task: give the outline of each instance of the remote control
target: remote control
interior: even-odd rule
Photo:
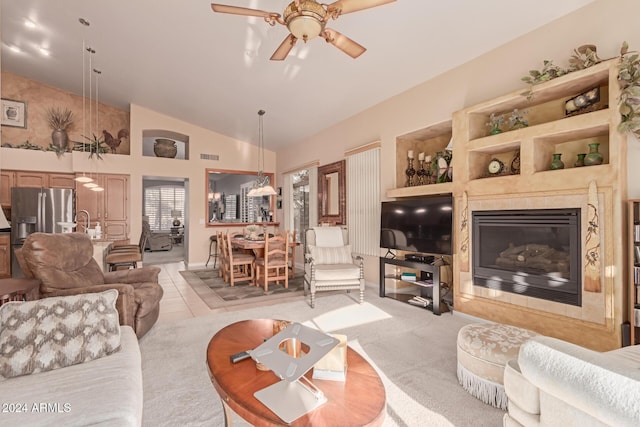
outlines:
[[[250,358],[250,354],[246,351],[242,351],[242,352],[237,353],[230,356],[230,360],[232,363],[236,363],[246,359]]]

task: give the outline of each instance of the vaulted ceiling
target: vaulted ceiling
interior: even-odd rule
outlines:
[[[402,0],[341,16],[327,25],[367,48],[365,53],[355,60],[318,37],[306,43],[299,41],[284,61],[268,60],[289,32],[283,25],[270,26],[261,18],[214,13],[208,0],[1,0],[2,69],[77,94],[82,95],[83,42],[94,49],[93,67],[100,69],[99,101],[127,110],[133,103],[231,137],[257,144],[258,138],[257,110],[264,109],[265,147],[274,150],[301,141],[365,109],[421,83],[593,1],[589,0],[538,0],[527,5],[514,0],[421,0]],[[219,0],[220,3],[282,13],[289,0]],[[87,20],[91,26],[80,25],[79,17]],[[36,25],[32,28],[25,26],[27,20]],[[40,48],[48,50],[48,57],[41,53]]]

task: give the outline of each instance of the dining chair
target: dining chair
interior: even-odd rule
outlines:
[[[289,269],[290,278],[294,279],[295,275],[295,256],[296,246],[294,245],[288,245]],[[291,242],[294,243],[296,242],[296,238],[297,232],[295,229],[290,234],[291,238]]]
[[[218,272],[219,276],[226,282],[228,281],[228,259],[227,238],[226,234],[221,231],[217,231],[217,240],[219,247],[220,252],[219,254],[220,260],[220,264]]]
[[[237,282],[249,281],[253,282],[255,275],[255,256],[250,254],[233,251],[231,237],[229,230],[225,239],[226,253],[227,251],[228,281],[230,286],[234,286]]]
[[[289,267],[288,263],[289,259],[289,235],[286,231],[285,234],[272,237],[265,239],[264,256],[256,258],[255,263],[255,278],[254,283],[259,286],[261,281],[265,292],[268,292],[268,282],[284,282],[284,287],[288,289]]]

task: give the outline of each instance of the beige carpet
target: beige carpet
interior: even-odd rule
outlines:
[[[259,286],[251,286],[249,282],[237,283],[232,287],[219,276],[217,269],[181,270],[181,275],[207,305],[211,309],[230,307],[235,307],[247,304],[273,304],[292,297],[300,298],[304,295],[303,282],[303,272],[298,272],[293,279],[290,279],[286,289],[283,284],[270,283],[266,292]]]
[[[205,361],[207,344],[213,335],[224,326],[240,320],[255,318],[278,318],[297,321],[322,330],[347,335],[349,345],[369,360],[378,371],[385,387],[387,399],[387,412],[383,427],[442,426],[501,426],[504,412],[481,402],[463,390],[456,378],[456,340],[458,329],[472,321],[464,316],[447,314],[435,316],[431,312],[390,299],[377,297],[377,288],[367,287],[364,304],[356,304],[353,293],[323,294],[317,298],[316,309],[311,309],[305,300],[267,306],[214,313],[208,316],[158,324],[140,340],[143,372],[144,402],[143,426],[224,426],[224,416],[219,398],[210,382]],[[247,424],[234,419],[234,425],[246,426]]]

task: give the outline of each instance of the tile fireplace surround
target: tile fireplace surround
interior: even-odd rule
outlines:
[[[544,300],[474,285],[471,270],[471,260],[459,267],[459,291],[455,307],[463,312],[492,320],[516,325],[535,330],[540,333],[557,337],[578,343],[592,348],[607,349],[619,347],[620,327],[621,319],[613,313],[622,313],[623,303],[620,293],[624,290],[622,277],[623,267],[620,259],[614,260],[616,246],[611,219],[613,214],[610,190],[598,189],[598,208],[600,223],[600,279],[602,286],[600,292],[592,292],[585,290],[583,273],[582,300],[581,306],[577,306]],[[574,190],[565,194],[558,192],[551,194],[517,194],[498,196],[468,198],[468,219],[476,211],[531,209],[581,208],[581,261],[583,272],[585,265],[585,243],[590,223],[588,217],[588,188],[579,195]],[[473,259],[473,235],[469,232],[469,260]]]

